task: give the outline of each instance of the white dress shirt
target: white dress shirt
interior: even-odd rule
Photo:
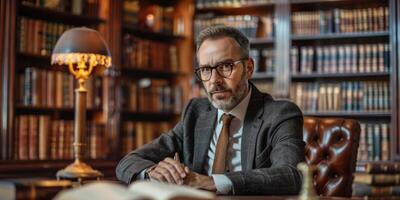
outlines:
[[[228,167],[227,167],[230,172],[242,171],[241,158],[241,146],[244,120],[251,94],[251,87],[250,90],[244,99],[235,107],[231,111],[225,114],[230,114],[234,116],[231,122],[230,127],[230,132],[228,146],[228,154],[226,157]],[[208,151],[207,156],[207,162],[205,166],[205,171],[207,171],[209,175],[213,177],[214,182],[217,189],[217,193],[222,194],[229,194],[232,190],[232,183],[230,179],[225,175],[221,174],[212,174],[212,168],[214,160],[217,141],[223,125],[222,120],[222,116],[225,112],[219,109],[218,110],[217,122],[213,135]]]

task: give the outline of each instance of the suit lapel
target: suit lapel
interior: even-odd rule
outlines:
[[[257,88],[252,85],[252,92],[250,100],[245,117],[243,131],[242,135],[241,154],[242,170],[248,170],[252,169],[255,155],[256,142],[259,131],[263,122],[262,116],[263,114],[264,103],[263,96]]]
[[[197,121],[195,129],[194,148],[194,155],[193,162],[194,162],[193,166],[193,170],[197,172],[203,172],[204,170],[204,163],[207,157],[207,151],[210,145],[210,143],[213,133],[216,121],[217,114],[217,110],[213,108],[210,106],[209,110],[206,111],[200,115]]]

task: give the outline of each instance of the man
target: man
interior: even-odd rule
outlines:
[[[302,139],[302,130],[303,120],[301,111],[292,103],[285,101],[275,101],[270,95],[261,93],[249,80],[252,76],[254,68],[253,60],[249,56],[249,41],[241,32],[231,27],[215,26],[206,29],[201,32],[197,40],[197,63],[196,74],[202,82],[208,98],[191,99],[183,112],[181,121],[168,133],[162,135],[151,143],[130,153],[121,160],[116,169],[118,179],[127,183],[140,179],[149,179],[177,184],[182,184],[206,190],[215,191],[220,194],[248,195],[263,194],[297,194],[301,186],[301,176],[295,165],[304,160],[304,143]]]

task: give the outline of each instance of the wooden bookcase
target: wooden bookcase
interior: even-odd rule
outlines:
[[[261,86],[273,83],[273,87],[268,87],[266,91],[272,94],[277,98],[284,98],[296,101],[297,95],[293,95],[294,87],[300,83],[315,84],[328,84],[332,83],[341,84],[348,82],[385,82],[387,85],[386,89],[389,94],[386,98],[390,105],[384,109],[354,109],[349,111],[340,109],[323,111],[303,109],[304,116],[329,117],[339,117],[356,119],[362,123],[379,124],[386,124],[390,129],[388,142],[390,147],[388,161],[398,161],[400,156],[398,137],[399,125],[399,95],[398,90],[399,86],[398,53],[398,26],[396,22],[399,18],[399,2],[391,0],[379,1],[369,0],[365,1],[355,0],[298,0],[260,1],[261,5],[254,6],[246,3],[251,1],[240,1],[245,4],[233,6],[223,1],[208,2],[199,0],[197,4],[209,4],[197,6],[195,18],[200,18],[204,15],[214,17],[226,15],[252,15],[261,16],[273,13],[274,21],[274,38],[251,38],[252,48],[262,48],[272,44],[275,51],[275,70],[273,75],[260,74],[254,73],[253,81]],[[301,61],[300,50],[294,57],[290,49],[295,48],[311,47],[316,52],[317,47],[332,46],[337,49],[342,45],[367,45],[386,44],[388,49],[387,60],[389,68],[383,70],[345,71],[340,73],[336,72],[327,73],[316,69],[318,59],[315,52],[310,59],[312,70],[306,73],[301,73],[304,71],[293,72],[292,58],[296,58],[299,66]],[[333,27],[336,23],[333,18],[335,12],[345,12],[357,14],[346,14],[346,16],[353,15],[357,18],[360,12],[368,17],[361,16],[366,28],[347,32],[337,31]],[[312,26],[317,27],[328,26],[324,24],[320,25],[321,21],[329,21],[332,31],[318,29],[311,34],[296,34],[292,22],[298,12],[309,12],[303,15],[303,21],[316,21]],[[382,29],[374,29],[367,24],[367,20],[378,21],[368,14],[368,12],[374,13],[375,8],[386,8],[388,16]],[[324,12],[331,13],[332,18],[328,19],[321,18]],[[360,162],[367,162],[378,160],[374,157]],[[311,104],[310,100],[305,100],[304,104]],[[332,54],[338,59],[340,55]],[[377,136],[382,139],[381,132]],[[372,57],[377,55],[373,54],[368,56]],[[368,25],[373,30],[368,30]],[[385,160],[378,159],[381,163]],[[360,57],[357,50],[357,58]],[[310,12],[314,12],[310,17]],[[229,1],[234,3],[237,1]],[[366,94],[372,96],[377,95]],[[313,93],[318,93],[318,90]]]
[[[0,15],[0,28],[7,31],[0,32],[0,84],[2,95],[0,102],[0,122],[1,126],[0,139],[0,170],[1,178],[39,176],[54,177],[56,171],[67,165],[72,160],[21,160],[13,159],[12,145],[14,144],[15,120],[18,115],[50,115],[68,119],[73,119],[73,108],[46,108],[38,106],[25,106],[17,103],[18,87],[18,75],[22,73],[25,66],[33,66],[41,70],[51,70],[49,56],[30,53],[19,52],[19,34],[20,18],[24,17],[80,26],[95,26],[104,37],[109,46],[113,60],[113,66],[100,75],[103,84],[101,93],[102,106],[88,110],[88,118],[103,125],[108,139],[108,155],[103,159],[90,159],[87,163],[104,172],[107,177],[114,177],[114,170],[118,161],[124,154],[124,124],[142,122],[166,122],[172,127],[180,116],[172,112],[145,112],[138,110],[134,111],[127,109],[124,103],[123,87],[126,81],[131,82],[146,78],[162,80],[172,85],[182,86],[182,105],[191,96],[193,75],[194,38],[197,30],[196,19],[222,18],[233,15],[270,16],[273,20],[273,33],[267,37],[250,37],[251,49],[255,49],[260,59],[259,63],[265,62],[263,49],[267,49],[273,52],[273,70],[254,74],[253,81],[257,86],[279,98],[295,99],[290,94],[291,88],[299,82],[314,83],[323,83],[357,81],[387,81],[390,89],[390,110],[326,111],[322,112],[303,109],[305,116],[353,118],[363,122],[389,123],[390,129],[390,161],[400,161],[400,146],[398,133],[400,129],[399,106],[400,71],[398,69],[399,60],[398,53],[399,28],[396,22],[400,19],[400,4],[395,0],[376,1],[372,0],[289,0],[269,1],[256,5],[243,5],[239,6],[219,4],[211,7],[195,7],[199,1],[191,0],[180,0],[168,1],[154,0],[148,1],[138,0],[143,8],[154,5],[162,7],[172,6],[177,17],[183,25],[183,31],[178,35],[147,30],[141,27],[127,24],[123,22],[124,1],[99,0],[97,16],[77,15],[45,8],[34,7],[8,1],[0,1],[0,11],[5,15]],[[312,73],[291,73],[291,47],[351,44],[368,44],[370,43],[387,43],[390,49],[389,57],[390,71],[367,72],[327,73],[312,71]],[[334,33],[299,35],[292,34],[292,14],[296,12],[327,10],[334,8],[347,9],[361,9],[373,7],[386,6],[389,14],[387,30],[349,33]],[[159,70],[144,68],[137,69],[126,65],[125,59],[124,37],[127,33],[139,39],[176,46],[179,70]],[[63,68],[56,70],[66,72]]]
[[[98,71],[95,75],[101,78],[102,84],[100,90],[101,106],[87,109],[88,120],[101,124],[108,144],[104,147],[108,149],[107,154],[98,159],[86,159],[93,167],[103,172],[107,179],[115,177],[114,171],[118,160],[126,153],[123,149],[125,140],[123,127],[126,122],[143,122],[156,124],[163,123],[172,126],[179,118],[179,113],[162,111],[148,112],[138,110],[134,111],[127,109],[124,104],[125,99],[121,92],[124,81],[135,81],[146,78],[163,80],[172,85],[180,85],[180,99],[182,106],[188,100],[190,85],[192,70],[192,29],[193,1],[173,1],[169,2],[153,0],[149,1],[139,1],[142,8],[150,6],[172,7],[174,11],[174,19],[179,16],[180,30],[180,35],[147,30],[139,26],[125,24],[123,20],[123,11],[124,1],[97,0],[97,11],[91,16],[73,14],[67,11],[62,11],[13,2],[2,2],[1,8],[14,13],[8,18],[2,17],[2,24],[9,35],[2,33],[2,41],[10,41],[10,43],[1,43],[1,49],[6,51],[8,57],[2,57],[2,79],[1,83],[3,94],[2,118],[1,149],[1,158],[0,178],[25,177],[35,176],[54,177],[57,170],[61,169],[72,161],[68,159],[34,159],[20,160],[14,156],[15,152],[13,147],[15,142],[16,126],[16,118],[20,115],[47,115],[63,119],[73,120],[73,107],[66,107],[32,106],[16,103],[20,92],[18,86],[19,74],[24,73],[24,66],[33,66],[41,70],[68,72],[64,69],[51,69],[49,54],[43,55],[37,53],[23,52],[19,51],[19,35],[21,18],[30,18],[52,22],[67,24],[75,26],[89,26],[97,29],[103,36],[108,44],[112,54],[113,66],[105,71]],[[124,38],[126,34],[151,42],[157,42],[176,46],[177,52],[177,70],[162,70],[149,69],[150,65],[137,69],[127,65],[124,56]],[[145,139],[149,140],[156,135],[149,134]],[[12,28],[8,25],[18,24]],[[144,128],[149,128],[149,125],[143,125]],[[152,98],[146,100],[151,102]]]
[[[21,1],[7,1],[1,3],[2,13],[8,12],[7,17],[2,17],[2,30],[6,30],[1,36],[1,40],[7,42],[0,45],[1,49],[5,52],[6,57],[2,57],[2,113],[1,149],[0,170],[1,178],[41,176],[54,177],[56,172],[72,162],[72,152],[68,141],[72,141],[73,129],[72,124],[74,116],[73,101],[73,92],[75,83],[67,69],[50,67],[50,60],[51,50],[58,38],[64,30],[72,27],[85,26],[100,30],[100,26],[105,26],[106,21],[98,14],[103,7],[108,6],[108,2],[103,0],[91,1],[75,1],[81,3],[79,13],[73,13],[71,5],[65,4],[63,8],[50,8],[40,5],[39,1],[32,3]],[[86,139],[87,143],[91,145],[91,149],[87,150],[86,161],[104,173],[106,178],[114,177],[114,169],[117,163],[116,154],[106,140],[111,139],[106,119],[109,103],[106,98],[108,94],[106,87],[109,72],[103,73],[99,69],[91,76],[96,77],[96,86],[87,84],[91,100],[97,101],[96,105],[89,103],[87,111],[87,120],[98,128],[90,133],[101,133],[102,136],[94,134]],[[28,80],[28,71],[32,73],[32,80]],[[43,141],[39,141],[40,135],[45,135]],[[25,135],[20,134],[22,129]],[[64,93],[59,93],[60,88]],[[65,102],[68,97],[69,103]],[[56,81],[56,77],[61,79]]]
[[[127,5],[122,5],[121,52],[120,78],[118,87],[120,91],[121,101],[119,101],[121,107],[120,118],[120,141],[121,151],[124,155],[131,150],[143,145],[174,126],[179,119],[179,115],[186,101],[188,100],[192,70],[192,36],[191,31],[193,12],[193,2],[180,0],[168,1],[148,1],[138,0],[136,1],[123,1],[136,5],[134,10],[129,10]],[[132,22],[127,20],[128,14],[135,16]],[[160,64],[157,59],[164,61]]]
[[[271,1],[254,1],[253,4],[246,4],[245,0],[243,4],[237,3],[240,1],[217,1],[213,2],[201,1],[196,1],[196,6],[194,22],[194,38],[200,30],[208,26],[222,23],[226,25],[231,25],[228,23],[237,22],[236,24],[231,24],[232,26],[243,30],[250,41],[251,57],[255,57],[255,72],[253,75],[253,81],[263,92],[273,93],[273,83],[276,76],[275,75],[280,70],[277,67],[276,52],[279,47],[277,41],[277,27],[275,21],[277,17],[281,13],[278,13],[275,4]],[[257,28],[261,26],[266,28]]]

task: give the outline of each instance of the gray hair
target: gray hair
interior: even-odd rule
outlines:
[[[205,40],[210,39],[214,39],[222,37],[229,37],[235,40],[239,45],[241,49],[242,58],[248,58],[249,56],[250,46],[248,38],[241,32],[237,29],[235,28],[222,25],[218,25],[216,26],[212,26],[205,29],[200,32],[197,38],[196,43],[196,51],[198,51],[201,45]]]

